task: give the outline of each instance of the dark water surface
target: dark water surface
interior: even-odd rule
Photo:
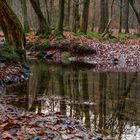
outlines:
[[[116,137],[116,139],[133,140],[140,140],[140,73],[110,72],[100,73],[96,73],[91,69],[71,66],[61,65],[52,65],[38,62],[30,64],[31,68],[31,76],[29,82],[25,83],[21,86],[19,86],[12,91],[19,97],[12,104],[19,107],[38,113],[45,113],[49,111],[60,111],[62,114],[73,117],[82,121],[85,127],[89,129],[95,130],[100,133],[104,135],[111,135],[112,137]],[[11,94],[11,89],[7,89],[7,94]]]

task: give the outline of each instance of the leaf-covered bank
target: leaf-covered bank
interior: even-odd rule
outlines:
[[[120,35],[116,36],[115,39],[106,39],[106,40],[99,38],[95,38],[94,36],[76,35],[73,34],[69,32],[65,32],[65,38],[63,39],[54,38],[53,36],[49,36],[48,39],[35,36],[33,32],[27,35],[27,48],[30,52],[29,56],[30,55],[34,55],[36,57],[45,59],[47,61],[51,62],[55,61],[59,62],[64,60],[62,59],[66,59],[70,61],[89,63],[90,64],[97,65],[97,70],[100,71],[139,71],[140,69],[140,39],[133,36],[132,37],[128,36],[129,37],[123,35],[123,37]]]

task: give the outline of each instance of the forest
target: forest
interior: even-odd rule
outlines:
[[[108,29],[118,30],[114,32],[124,33],[127,33],[132,32],[139,33],[140,18],[139,13],[140,2],[135,0],[104,0],[100,2],[100,0],[69,0],[65,1],[53,0],[46,0],[40,1],[40,3],[36,5],[37,1],[29,1],[25,2],[21,0],[20,1],[16,0],[15,1],[9,0],[8,1],[9,4],[20,20],[23,26],[25,31],[29,31],[30,29],[34,29],[43,34],[44,33],[48,34],[51,32],[48,30],[52,30],[56,29],[59,30],[71,31],[76,33],[77,32],[87,33],[88,32],[97,32],[99,33],[108,32],[104,30],[110,30]]]
[[[140,140],[140,121],[139,117],[140,113],[139,109],[140,105],[140,48],[140,0],[0,0],[0,140]]]

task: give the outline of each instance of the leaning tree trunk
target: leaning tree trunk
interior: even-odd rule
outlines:
[[[39,0],[30,0],[30,1],[35,12],[38,18],[39,23],[39,27],[37,33],[38,34],[43,34],[47,35],[50,34],[51,31],[49,26],[41,10]]]
[[[140,17],[139,13],[136,8],[134,4],[134,1],[133,0],[129,0],[129,2],[136,16],[139,26],[140,26]]]
[[[6,1],[7,0],[0,0],[0,25],[4,33],[6,41],[8,41],[9,45],[19,52],[24,52],[23,49],[24,51],[25,43],[25,38],[22,26],[20,22],[17,17],[8,5]],[[24,53],[24,56],[22,55],[23,58],[25,55]]]

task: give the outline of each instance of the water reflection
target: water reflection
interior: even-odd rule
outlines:
[[[140,87],[140,73],[108,73],[110,72],[102,73],[95,73],[90,69],[86,69],[82,70],[77,68],[64,66],[50,65],[45,64],[41,63],[32,63],[31,66],[32,75],[28,83],[24,83],[24,85],[20,86],[12,90],[17,94],[19,98],[16,102],[12,103],[15,105],[37,113],[52,111],[59,111],[63,114],[81,120],[88,129],[96,130],[96,131],[105,135],[110,135],[120,140],[121,139],[135,140],[140,139],[140,109],[139,111],[140,103],[140,93],[139,95]],[[8,89],[7,90],[7,94],[9,94]]]

